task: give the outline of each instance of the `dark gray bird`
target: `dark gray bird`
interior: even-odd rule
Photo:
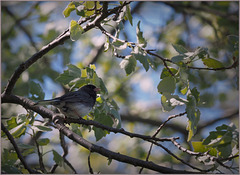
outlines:
[[[81,118],[88,114],[92,109],[96,101],[96,94],[100,89],[93,85],[89,84],[82,87],[77,91],[73,92],[69,92],[64,95],[63,96],[48,100],[43,100],[36,103],[35,105],[52,105],[58,108],[62,114],[63,114],[67,117],[72,118]]]

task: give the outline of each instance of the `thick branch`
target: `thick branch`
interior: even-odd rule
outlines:
[[[93,144],[89,142],[70,130],[65,126],[64,127],[63,121],[60,117],[56,116],[55,117],[54,116],[55,120],[54,119],[57,128],[62,131],[64,135],[65,135],[69,138],[92,152],[96,152],[102,155],[111,159],[113,159],[136,166],[140,166],[149,169],[159,172],[164,173],[195,173],[197,172],[192,172],[181,170],[176,170],[169,168],[165,168],[167,167],[160,166],[152,162],[148,162],[138,159],[131,157],[118,153],[114,152],[97,145]]]
[[[12,91],[17,81],[22,73],[27,69],[34,63],[44,55],[57,46],[62,44],[67,40],[70,38],[70,33],[68,29],[67,29],[54,40],[47,45],[43,47],[40,51],[36,53],[26,61],[24,63],[20,64],[18,68],[16,69],[14,73],[11,77],[4,91],[4,93],[8,95],[11,94]],[[84,32],[86,32],[99,25],[102,20],[103,20],[110,15],[115,13],[120,9],[121,9],[126,5],[130,3],[131,2],[124,3],[120,6],[118,6],[108,11],[107,9],[108,5],[108,2],[104,2],[103,5],[103,13],[95,18],[92,22],[87,23],[86,26],[83,27]]]
[[[55,122],[57,128],[65,135],[74,141],[93,152],[96,152],[106,157],[117,160],[123,162],[131,164],[135,166],[139,166],[163,173],[193,173],[195,172],[191,172],[179,170],[175,170],[157,165],[152,162],[148,162],[130,157],[128,156],[113,152],[109,150],[91,143],[81,137],[70,130],[66,127],[65,127],[63,123],[62,118],[56,120],[61,122]],[[34,111],[39,113],[41,115],[46,118],[50,118],[51,119],[55,114],[51,111],[41,106],[34,106],[32,101],[26,98],[12,95],[8,95],[4,94],[6,95],[2,95],[2,102],[5,103],[12,103],[19,104],[26,108],[26,109],[30,109]],[[81,120],[79,121],[84,125],[84,121],[87,122],[91,122],[91,124],[95,124],[95,126],[103,126],[100,124],[96,124],[96,122],[90,121]],[[149,137],[150,136],[145,136],[148,140],[150,143],[153,140],[158,140],[157,138],[153,138]],[[120,129],[113,128],[112,131],[114,130],[115,132]],[[119,132],[127,132],[123,130]],[[150,138],[152,139],[151,141]]]

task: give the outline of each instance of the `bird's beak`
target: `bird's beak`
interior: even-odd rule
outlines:
[[[101,90],[100,88],[95,88],[94,91],[97,92]]]

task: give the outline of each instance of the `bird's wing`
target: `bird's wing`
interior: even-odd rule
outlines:
[[[35,105],[53,105],[59,103],[60,103],[60,97],[57,97],[57,98],[46,100],[42,100],[37,102]]]
[[[61,97],[60,98],[61,101],[65,101],[67,103],[84,102],[88,102],[91,97],[88,93],[80,91],[76,91],[74,92],[70,92],[66,94]]]

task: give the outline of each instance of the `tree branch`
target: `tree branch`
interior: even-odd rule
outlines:
[[[171,141],[171,138],[152,138],[154,137],[139,134],[133,133],[126,131],[122,128],[119,129],[117,128],[110,127],[94,121],[92,120],[88,120],[80,119],[82,120],[71,118],[67,118],[64,120],[68,123],[76,123],[86,125],[92,125],[99,128],[112,132],[116,133],[120,133],[130,137],[132,138],[134,137],[139,138],[143,140],[150,141],[148,142],[159,141],[163,142],[166,141]],[[176,139],[178,139],[177,137]]]
[[[153,136],[151,137],[156,138],[157,135],[160,131],[166,124],[167,122],[174,118],[182,116],[186,114],[186,112],[183,112],[185,113],[181,113],[176,115],[169,116],[167,120],[161,124],[154,134],[153,135]],[[155,143],[151,143],[148,153],[147,158],[146,156],[146,161],[148,161],[153,147],[153,144]],[[171,151],[167,149],[160,144],[158,145],[160,146],[164,149],[169,153],[169,151],[171,155],[174,155],[174,157],[178,159],[179,160],[181,160],[181,162],[185,162],[184,161],[180,159],[173,154],[170,152]],[[140,175],[143,169],[143,167],[142,167],[139,172]]]
[[[138,122],[143,124],[147,124],[158,127],[163,123],[162,121],[155,119],[149,119],[151,118],[146,119],[142,117],[134,115],[129,114],[125,115],[127,114],[122,114],[121,117],[122,120],[125,121],[134,122]],[[167,123],[166,122],[165,127],[169,127],[168,128],[179,132],[182,133],[182,134],[187,136],[188,133],[187,133],[186,129],[182,126],[175,124]]]
[[[42,159],[43,156],[41,152],[40,151],[39,145],[35,137],[35,133],[33,129],[34,136],[33,134],[33,138],[35,142],[37,148],[37,152],[39,161],[40,169],[43,173],[47,173],[46,168],[45,170],[45,166],[43,162],[43,157]]]
[[[15,71],[11,77],[3,93],[10,95],[17,81],[22,73],[27,69],[34,63],[44,55],[57,46],[62,44],[67,40],[70,38],[70,34],[69,29],[67,29],[55,39],[47,45],[43,47],[42,48],[39,52],[36,53],[26,61],[19,65],[19,66]],[[109,12],[106,8],[108,7],[108,2],[104,2],[103,5],[103,10],[102,14],[98,16],[92,21],[86,24],[83,28],[84,33],[99,25],[102,20],[103,20],[110,15],[114,14],[115,13],[120,9],[121,9],[125,6],[131,2],[124,3],[121,5],[109,10]]]
[[[66,157],[68,154],[68,148],[66,144],[66,142],[64,138],[64,136],[60,130],[59,132],[60,144],[63,150],[63,154],[62,157],[64,161],[76,175],[77,173],[75,169],[72,165],[66,158]],[[50,171],[53,175],[56,169],[59,165],[57,163],[53,165]]]
[[[91,152],[90,150],[88,157],[88,165],[90,174],[94,174],[93,170],[91,166],[90,158],[91,154]]]
[[[139,166],[163,173],[194,173],[196,172],[192,172],[180,170],[176,170],[157,165],[152,162],[148,162],[121,154],[113,152],[109,150],[91,143],[81,137],[67,128],[63,123],[63,119],[59,118],[59,114],[55,114],[51,111],[41,106],[34,106],[32,101],[26,98],[12,95],[8,95],[4,94],[6,95],[2,95],[2,102],[4,103],[9,102],[17,104],[20,104],[27,109],[30,109],[36,112],[37,112],[45,118],[52,118],[52,116],[58,116],[57,120],[58,122],[54,120],[56,117],[53,120],[57,128],[65,135],[72,140],[93,152],[96,152],[106,157],[117,160],[121,162],[123,162],[131,164],[135,166]],[[83,124],[86,123],[90,124],[90,123],[96,126],[100,126],[102,127],[105,125],[97,124],[93,121],[78,120]],[[152,138],[148,136],[144,136],[150,143],[154,140],[162,141],[161,140],[161,139],[156,138]],[[125,130],[113,128],[112,131],[117,132],[117,131],[122,132],[126,132]],[[109,129],[112,127],[108,128]]]
[[[27,169],[30,174],[37,173],[35,174],[39,174],[40,173],[36,171],[31,169],[26,162],[23,157],[13,137],[6,128],[3,124],[2,122],[1,125],[1,130],[5,133],[9,140],[12,144],[16,152],[18,157],[23,165],[25,169]]]
[[[234,158],[239,157],[239,155],[232,156],[227,158],[224,158],[224,159],[209,155],[208,152],[206,152],[204,153],[191,151],[183,147],[174,139],[172,139],[172,143],[180,150],[190,155],[195,156],[207,156],[209,159],[218,163],[222,166],[228,169],[229,169],[231,168],[227,166],[222,162],[226,160],[228,160],[229,161]],[[210,169],[205,171],[205,172],[210,171],[212,171],[211,168]]]
[[[162,173],[197,173],[195,172],[180,170],[176,170],[169,168],[164,167],[156,164],[152,162],[149,162],[138,159],[131,157],[118,153],[114,152],[97,145],[93,144],[89,142],[70,130],[64,125],[63,120],[62,118],[57,115],[56,114],[53,118],[53,120],[57,128],[62,131],[64,135],[65,135],[69,138],[87,149],[93,151],[91,152],[96,152],[108,158],[117,160],[121,162],[127,163],[135,166],[139,166],[156,171]]]

